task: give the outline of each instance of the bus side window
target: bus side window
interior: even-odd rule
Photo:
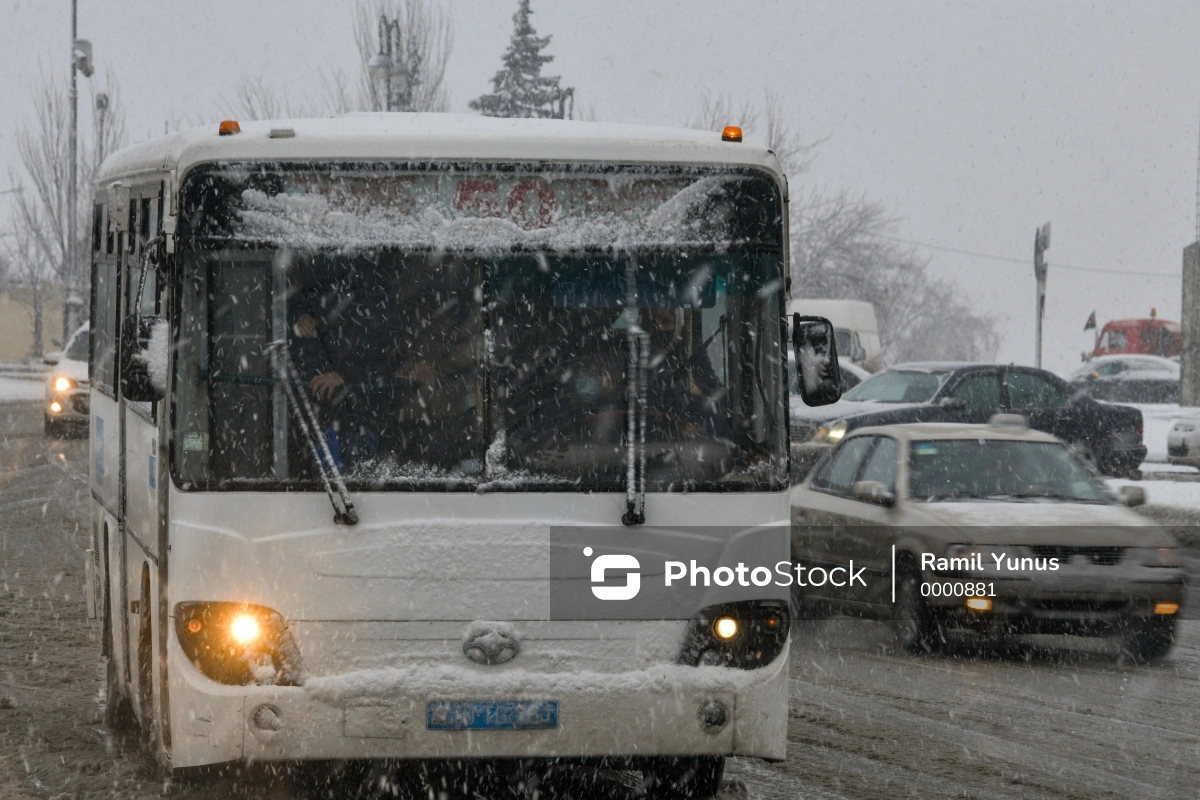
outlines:
[[[90,369],[91,383],[110,396],[115,396],[115,374],[118,286],[118,264],[115,258],[108,257],[113,251],[113,234],[103,203],[96,206],[96,224],[106,231],[106,253],[96,252],[94,259],[94,277],[92,291],[92,345]],[[94,233],[94,242],[98,235]]]
[[[104,205],[98,203],[94,205],[92,223],[92,253],[97,254],[101,253],[104,235]]]

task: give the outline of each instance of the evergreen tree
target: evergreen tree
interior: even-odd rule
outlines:
[[[566,98],[573,97],[573,87],[563,88],[559,85],[560,77],[541,76],[542,67],[554,58],[541,52],[550,42],[551,36],[538,37],[530,22],[530,0],[519,0],[519,6],[514,18],[514,30],[509,47],[503,58],[503,66],[492,79],[493,93],[485,94],[469,103],[471,109],[487,116],[514,118],[563,118]]]

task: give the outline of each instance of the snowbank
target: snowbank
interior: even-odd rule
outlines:
[[[45,397],[45,385],[40,375],[33,380],[29,380],[5,377],[0,377],[0,403],[39,401]]]

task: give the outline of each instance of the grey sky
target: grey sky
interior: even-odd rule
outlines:
[[[1182,247],[1193,238],[1200,64],[1193,54],[1200,30],[1194,3],[952,3],[938,2],[868,3],[534,0],[534,25],[552,36],[553,68],[600,120],[678,124],[695,114],[704,89],[756,100],[769,87],[782,96],[791,122],[812,138],[828,136],[806,181],[829,189],[843,188],[885,203],[899,216],[898,236],[945,246],[1030,260],[1034,227],[1053,220],[1045,364],[1059,371],[1073,369],[1091,338],[1080,329],[1093,307],[1101,319],[1144,315],[1155,305],[1163,317],[1179,318],[1179,280],[1067,271],[1055,263],[1178,274]],[[183,118],[218,120],[241,72],[259,72],[298,98],[327,70],[355,68],[347,0],[215,0],[186,4],[144,0],[80,0],[80,35],[94,40],[99,68],[112,70],[120,83],[132,138],[144,138]],[[68,1],[0,0],[0,190],[17,164],[13,136],[29,109],[29,84],[42,68],[63,68],[68,58]],[[930,251],[939,272],[954,278],[985,309],[1003,318],[1001,359],[1032,362],[1033,267]],[[487,88],[510,33],[515,0],[450,0],[456,35],[448,80],[454,111]],[[0,196],[0,219],[7,213],[7,199]]]

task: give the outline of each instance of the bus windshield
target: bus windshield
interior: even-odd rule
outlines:
[[[351,489],[624,490],[630,451],[630,391],[638,398],[634,413],[645,432],[646,486],[651,491],[779,489],[786,485],[786,388],[783,374],[780,204],[773,181],[755,174],[698,172],[517,175],[476,169],[407,171],[377,165],[329,168],[238,165],[195,171],[184,186],[180,241],[180,334],[176,362],[174,475],[184,488],[321,488],[317,458],[332,458]],[[306,438],[296,405],[310,404],[319,422]]]

